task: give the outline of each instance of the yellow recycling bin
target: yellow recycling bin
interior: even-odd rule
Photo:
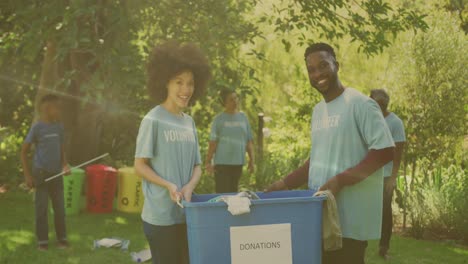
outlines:
[[[118,191],[117,210],[122,212],[133,213],[137,213],[141,212],[143,207],[143,203],[142,182],[140,177],[138,177],[133,167],[126,167],[118,170]]]

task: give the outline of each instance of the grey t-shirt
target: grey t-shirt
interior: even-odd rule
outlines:
[[[223,112],[215,117],[211,129],[210,140],[218,142],[214,158],[214,163],[217,165],[244,165],[245,163],[246,146],[248,141],[252,140],[252,134],[249,122],[245,113],[241,112],[234,114],[230,114]]]
[[[404,142],[407,140],[406,139],[404,127],[402,120],[395,114],[391,113],[385,117],[386,124],[387,124],[390,130],[393,140],[395,143]],[[391,176],[393,168],[393,160],[385,165],[383,169],[384,171],[384,177],[388,177]]]
[[[386,125],[380,109],[375,101],[352,88],[347,88],[341,95],[332,101],[327,103],[323,100],[316,105],[312,114],[311,129],[312,145],[310,158],[309,181],[309,187],[316,190],[331,178],[349,168],[356,166],[367,154],[371,149],[378,150],[394,146],[389,129]],[[381,229],[383,176],[381,168],[364,180],[354,185],[343,188],[336,197],[343,237],[360,240],[380,239]]]
[[[177,185],[179,189],[189,182],[192,176],[194,167],[201,164],[200,152],[195,124],[193,120],[189,115],[177,116],[167,111],[164,107],[159,105],[152,109],[143,119],[140,126],[137,140],[135,158],[148,158],[152,168],[160,177]],[[165,226],[183,223],[185,222],[185,217],[182,209],[177,206],[171,199],[167,189],[143,179],[143,183],[144,205],[142,213],[142,219],[146,222],[155,225],[160,225]]]

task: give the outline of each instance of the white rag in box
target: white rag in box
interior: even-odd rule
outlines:
[[[250,199],[246,197],[234,196],[225,196],[220,199],[223,201],[228,205],[228,211],[233,215],[240,215],[248,213],[250,213],[250,207],[251,203]]]
[[[241,215],[243,214],[250,213],[250,210],[251,200],[255,200],[259,199],[259,198],[256,193],[255,193],[251,191],[244,191],[234,195],[224,195],[216,197],[208,201],[209,202],[214,202],[212,203],[221,202],[225,202],[228,206],[228,211],[233,215]]]

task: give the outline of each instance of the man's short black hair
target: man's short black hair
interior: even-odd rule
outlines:
[[[227,102],[226,101],[227,97],[233,93],[235,93],[237,92],[233,89],[225,87],[223,87],[220,92],[220,100],[223,105]]]
[[[334,50],[329,44],[323,43],[315,43],[307,47],[307,48],[304,55],[304,59],[306,59],[309,54],[320,51],[324,51],[328,52],[336,61],[336,55]]]
[[[41,105],[48,102],[56,102],[60,100],[59,96],[58,96],[54,94],[47,94],[42,97],[41,98],[39,102],[39,105]]]

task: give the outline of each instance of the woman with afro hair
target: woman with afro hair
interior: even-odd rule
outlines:
[[[169,41],[156,47],[150,55],[147,67],[148,80],[147,89],[157,105],[147,113],[140,124],[137,140],[134,166],[137,173],[143,177],[143,183],[144,205],[142,215],[144,233],[149,243],[153,262],[159,264],[184,264],[189,263],[185,217],[182,209],[176,205],[182,200],[190,201],[193,192],[201,177],[201,161],[198,140],[195,123],[191,117],[182,111],[189,106],[203,94],[210,76],[210,68],[207,59],[196,45]]]

